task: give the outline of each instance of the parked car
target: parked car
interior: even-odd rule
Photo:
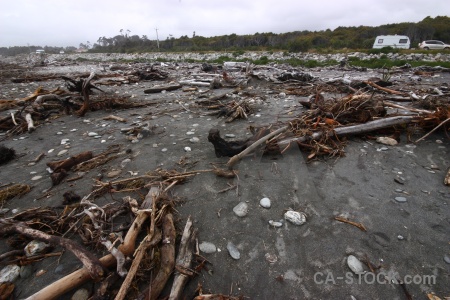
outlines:
[[[419,48],[427,50],[438,49],[438,50],[443,49],[448,50],[450,49],[450,45],[446,44],[441,41],[435,40],[427,40],[420,43],[419,44]]]

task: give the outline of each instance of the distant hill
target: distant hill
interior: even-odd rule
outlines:
[[[411,47],[416,47],[421,40],[434,39],[450,43],[450,18],[446,16],[438,16],[434,18],[428,17],[417,23],[408,22],[376,26],[340,27],[333,30],[317,31],[299,31],[277,34],[271,32],[265,33],[256,33],[252,35],[239,35],[233,34],[206,38],[201,36],[196,36],[194,31],[193,37],[183,36],[176,38],[172,37],[162,41],[150,40],[146,36],[130,35],[122,33],[113,37],[100,37],[92,46],[88,41],[87,44],[80,43],[80,48],[87,48],[91,52],[127,53],[140,52],[152,52],[165,51],[169,52],[222,51],[270,50],[277,51],[287,51],[296,52],[314,50],[321,51],[346,49],[371,49],[376,35],[408,35],[411,40]],[[55,47],[18,47],[0,48],[0,55],[12,55],[33,52],[38,48],[42,48],[48,53],[57,53],[61,50],[69,52],[76,47],[59,48]]]

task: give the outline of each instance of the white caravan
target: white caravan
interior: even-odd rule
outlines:
[[[377,36],[373,45],[374,50],[375,49],[380,49],[384,47],[388,47],[405,49],[409,49],[410,47],[410,40],[408,36],[400,35],[383,35],[381,36]]]

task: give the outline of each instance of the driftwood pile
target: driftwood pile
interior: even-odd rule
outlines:
[[[182,299],[184,286],[189,279],[199,274],[209,262],[198,253],[195,246],[197,230],[193,227],[191,217],[188,218],[183,230],[179,235],[175,225],[175,210],[176,200],[169,196],[168,190],[176,184],[183,182],[199,172],[182,173],[158,169],[138,178],[105,183],[98,181],[92,193],[82,198],[72,192],[64,194],[64,198],[76,199],[76,203],[67,203],[62,210],[57,208],[35,208],[24,211],[9,218],[0,218],[0,234],[15,250],[1,255],[2,263],[25,265],[49,257],[61,254],[60,249],[70,250],[80,261],[84,267],[49,285],[27,299],[55,299],[90,280],[97,282],[93,291],[93,299],[158,299],[163,289],[167,289],[166,296],[170,299]],[[103,193],[137,190],[148,187],[148,193],[141,202],[126,195],[120,203],[111,203],[101,207],[89,200]],[[44,241],[51,246],[49,252],[27,257],[22,250],[30,240]],[[199,295],[197,299],[236,299],[231,297],[220,295]],[[9,291],[5,299],[14,292],[14,286],[11,282],[0,285],[0,290]],[[173,278],[170,290],[166,286],[169,278]],[[108,252],[99,259],[96,253]]]
[[[360,87],[358,90],[342,82],[336,86],[336,81],[328,84],[318,83],[315,87],[315,93],[306,100],[301,100],[300,104],[308,111],[303,111],[295,118],[286,122],[271,124],[258,131],[253,138],[242,141],[226,141],[220,137],[219,130],[212,128],[207,139],[213,144],[216,156],[229,156],[228,168],[232,168],[239,160],[256,149],[263,147],[265,153],[273,153],[275,149],[282,153],[291,146],[295,144],[301,149],[309,152],[308,160],[319,156],[344,156],[345,136],[366,134],[366,138],[375,138],[370,134],[379,133],[399,143],[401,133],[406,133],[408,140],[413,142],[411,132],[416,132],[418,128],[425,130],[432,130],[426,135],[414,142],[419,142],[430,133],[438,129],[443,129],[447,134],[450,129],[450,105],[449,96],[436,88],[428,94],[423,96],[418,96],[413,92],[407,92],[386,88],[391,84],[382,80],[375,82],[368,80],[352,84]],[[311,91],[314,85],[305,85],[305,81],[312,82],[312,78],[295,72],[296,76],[280,76],[279,80],[287,81],[285,88],[278,88],[287,94],[301,95],[306,90]],[[352,92],[345,97],[326,99],[326,93],[342,91],[346,89]],[[387,114],[387,108],[394,108],[404,112],[397,114]],[[411,106],[403,106],[395,102],[412,102]],[[264,129],[268,131],[265,136],[260,136]]]

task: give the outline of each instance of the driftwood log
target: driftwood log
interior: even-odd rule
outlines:
[[[394,117],[389,117],[367,122],[367,123],[336,128],[328,134],[331,136],[356,135],[394,126],[396,125],[407,124],[418,118],[414,116],[396,116]],[[230,158],[226,165],[231,168],[246,155],[250,153],[254,150],[261,144],[273,137],[287,130],[287,125],[261,138],[241,152]],[[287,139],[278,142],[278,146],[286,146],[293,142],[303,142],[309,140],[315,140],[320,138],[323,134],[323,132],[316,132],[309,136],[304,136]]]
[[[144,90],[144,93],[147,94],[155,93],[159,93],[163,91],[171,91],[176,90],[182,88],[182,85],[178,84],[174,85],[162,86],[157,86]]]
[[[175,244],[176,232],[173,220],[173,215],[169,213],[164,216],[162,222],[162,227],[163,235],[162,244],[164,244],[160,247],[161,259],[161,265],[159,271],[156,276],[151,283],[149,293],[145,293],[146,295],[145,299],[148,300],[148,299],[153,300],[157,299],[167,282],[173,271],[175,264]]]
[[[169,300],[174,300],[181,299],[182,294],[184,287],[189,279],[190,275],[185,271],[190,269],[192,262],[194,242],[195,240],[197,231],[193,229],[191,217],[189,216],[184,229],[181,240],[179,252],[177,256],[176,263],[176,267],[175,276],[171,291],[169,296]]]
[[[141,262],[148,250],[155,246],[161,239],[161,232],[156,232],[155,225],[156,203],[159,193],[159,188],[151,187],[144,201],[152,204],[151,221],[149,233],[147,235],[141,243],[138,248],[135,252],[133,261],[127,276],[122,284],[120,289],[115,298],[115,300],[121,300],[125,298],[127,294],[129,288],[135,276]]]
[[[95,76],[96,75],[95,72],[92,72],[89,77],[85,80],[83,81],[82,86],[82,92],[81,92],[84,99],[84,101],[82,106],[76,113],[77,115],[81,117],[85,115],[85,114],[88,110],[90,106],[90,101],[89,97],[90,89],[92,86],[90,83],[90,82]]]
[[[58,161],[50,162],[47,163],[47,166],[51,168],[54,172],[58,172],[61,170],[69,171],[71,168],[83,162],[93,158],[93,153],[90,151],[86,151],[70,157],[66,159]]]

